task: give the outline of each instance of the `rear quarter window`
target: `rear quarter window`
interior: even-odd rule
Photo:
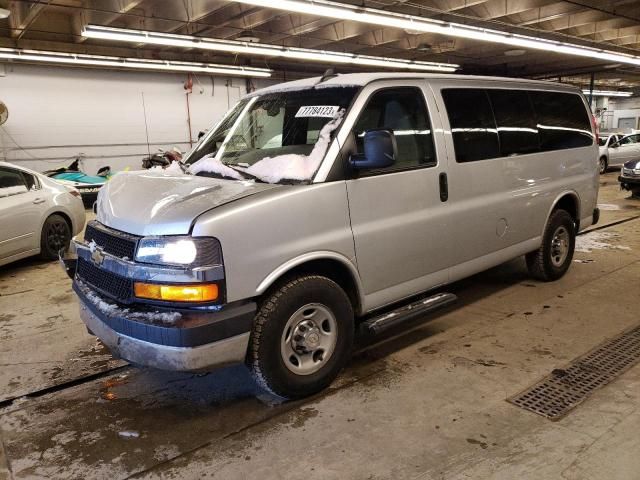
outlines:
[[[493,110],[500,140],[500,154],[504,156],[533,153],[540,150],[538,130],[536,123],[536,116],[533,110],[527,91],[521,90],[495,90],[487,90]]]
[[[529,93],[537,118],[537,125],[539,133],[541,150],[546,151],[583,147],[592,145],[594,140],[589,116],[581,97],[575,94],[556,92],[529,91]]]

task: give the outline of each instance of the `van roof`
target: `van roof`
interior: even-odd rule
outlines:
[[[433,74],[402,72],[373,72],[365,73],[339,74],[326,80],[321,83],[318,83],[322,77],[315,77],[282,83],[270,86],[253,92],[249,96],[259,95],[276,92],[294,90],[299,90],[312,87],[321,88],[341,86],[363,86],[377,80],[418,79],[434,80],[439,79],[461,80],[463,81],[476,80],[515,83],[550,87],[556,90],[579,91],[577,87],[572,86],[555,82],[502,77],[477,76],[454,74]]]

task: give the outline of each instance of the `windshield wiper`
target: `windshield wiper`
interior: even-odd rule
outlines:
[[[239,173],[246,179],[253,180],[259,183],[268,183],[259,178],[232,164],[222,162],[223,164],[224,165]]]

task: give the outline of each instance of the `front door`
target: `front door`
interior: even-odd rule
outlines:
[[[446,160],[441,139],[434,140],[434,119],[439,126],[439,119],[429,115],[436,111],[430,91],[414,86],[402,86],[397,83],[383,82],[365,88],[362,94],[367,100],[351,131],[345,154],[363,153],[363,137],[367,130],[383,128],[393,130],[396,140],[398,153],[395,165],[384,169],[357,172],[347,183],[348,198],[358,267],[365,291],[366,301],[365,309],[377,308],[393,301],[428,289],[448,281],[449,249],[446,201],[441,200],[438,175],[446,173]]]

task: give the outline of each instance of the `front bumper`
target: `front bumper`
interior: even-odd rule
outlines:
[[[254,302],[240,302],[212,307],[191,307],[187,305],[151,305],[123,304],[113,300],[78,277],[76,271],[77,259],[90,253],[80,242],[72,242],[71,248],[65,252],[60,252],[60,263],[73,280],[73,288],[80,300],[80,316],[90,332],[98,337],[112,352],[114,357],[124,359],[136,364],[166,370],[189,371],[204,371],[228,364],[243,362],[246,355],[250,332],[257,306]],[[102,264],[102,268],[122,270],[133,277],[155,274],[160,277],[172,276],[174,281],[188,279],[192,281],[212,272],[160,271],[155,267],[143,266],[107,255]],[[162,315],[180,313],[177,319],[168,320]]]
[[[619,176],[618,179],[622,189],[628,190],[640,188],[640,177],[629,177]]]
[[[216,312],[192,312],[181,310],[185,319],[180,326],[158,324],[147,321],[141,321],[131,318],[136,310],[115,308],[105,313],[85,292],[86,287],[75,280],[73,286],[80,300],[80,316],[90,332],[99,338],[111,351],[114,357],[124,359],[135,364],[165,370],[188,371],[197,371],[208,370],[228,364],[243,362],[246,355],[251,327],[257,304],[251,302],[238,305]]]
[[[248,332],[218,341],[194,347],[181,347],[162,345],[127,336],[112,329],[90,308],[89,304],[80,301],[80,316],[87,328],[103,342],[110,350],[115,358],[121,358],[135,364],[164,370],[181,371],[204,371],[230,364],[243,362],[246,355],[250,333]]]

